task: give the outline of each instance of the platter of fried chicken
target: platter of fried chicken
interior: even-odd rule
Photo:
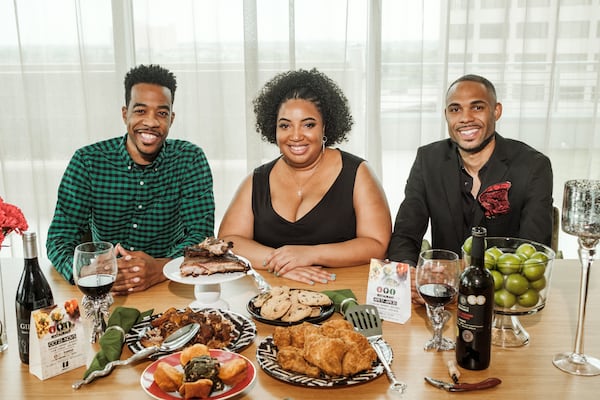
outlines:
[[[320,325],[305,323],[288,327],[276,327],[272,336],[262,340],[257,348],[256,358],[261,368],[272,377],[287,383],[308,387],[345,387],[367,382],[378,377],[384,373],[384,368],[365,336],[355,331],[348,321],[341,319],[332,319]],[[382,340],[382,348],[385,357],[390,363],[392,359],[392,348]]]
[[[208,309],[196,310],[190,308],[178,309],[172,307],[162,313],[153,315],[134,325],[130,331],[125,337],[125,342],[132,352],[136,353],[148,347],[162,344],[163,339],[182,326],[195,322],[200,323],[200,331],[186,345],[202,344],[214,349],[223,349],[233,352],[239,352],[252,343],[256,336],[256,326],[250,319],[228,310],[206,308]],[[150,357],[157,359],[169,353],[157,352]]]
[[[229,242],[213,237],[208,237],[202,242],[195,245],[184,248],[184,256],[173,259],[164,266],[163,273],[169,280],[180,283],[197,285],[214,284],[221,283],[237,279],[245,276],[250,267],[250,262],[243,257],[236,255],[232,252],[233,243]]]

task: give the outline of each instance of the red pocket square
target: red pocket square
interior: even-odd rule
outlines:
[[[487,188],[479,195],[478,200],[479,202],[485,210],[485,216],[488,218],[492,218],[499,215],[507,214],[510,210],[510,204],[508,198],[508,191],[511,186],[510,182],[506,181],[506,182],[499,183],[492,185]]]

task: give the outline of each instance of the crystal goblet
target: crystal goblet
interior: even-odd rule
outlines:
[[[600,238],[600,180],[571,180],[566,182],[564,188],[562,214],[561,222],[563,231],[567,233],[578,237],[579,248],[578,253],[582,268],[579,297],[578,316],[574,348],[572,352],[559,353],[554,356],[553,364],[563,371],[575,375],[591,376],[600,375],[600,359],[588,356],[583,353],[583,339],[587,296],[590,274],[590,268],[593,262],[596,251],[596,247]]]
[[[90,342],[95,343],[104,332],[109,312],[109,307],[114,303],[110,291],[115,281],[118,270],[114,246],[110,242],[96,241],[83,243],[77,246],[74,253],[73,268],[73,275],[75,283],[83,294],[82,305],[86,318],[90,318],[93,324]]]
[[[448,314],[445,310],[445,305],[451,302],[456,297],[459,278],[460,266],[459,256],[455,253],[451,251],[438,249],[432,249],[421,252],[416,270],[416,277],[415,281],[418,292],[425,302],[428,317],[432,325],[434,331],[433,336],[425,345],[425,350],[435,350],[442,351],[455,349],[455,342],[448,338],[442,337],[442,331],[446,322],[450,318]]]

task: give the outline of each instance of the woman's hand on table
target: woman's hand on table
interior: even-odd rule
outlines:
[[[322,267],[318,266],[309,266],[305,267],[297,267],[283,274],[277,274],[277,276],[297,281],[311,285],[313,285],[316,283],[320,283],[325,284],[336,279],[336,275],[330,272]]]
[[[309,255],[313,250],[311,246],[286,245],[272,251],[264,260],[263,265],[266,270],[275,274],[275,276],[282,277],[309,284],[320,283],[327,283],[335,279],[335,275],[329,272],[321,266],[313,265],[313,260]]]

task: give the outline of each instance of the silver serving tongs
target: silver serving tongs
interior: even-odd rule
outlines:
[[[198,323],[191,323],[180,328],[167,337],[160,346],[156,346],[148,347],[144,349],[125,360],[117,360],[107,363],[103,369],[94,371],[88,375],[85,379],[77,381],[72,384],[72,389],[79,389],[82,385],[87,384],[95,379],[109,374],[116,366],[123,365],[127,365],[146,358],[159,351],[164,352],[171,352],[178,349],[183,346],[193,338],[201,327]]]
[[[246,275],[250,275],[254,279],[256,286],[260,293],[264,293],[270,291],[271,287],[261,275],[250,265],[249,266],[248,264],[249,268]]]
[[[344,311],[344,316],[353,326],[356,331],[366,336],[369,342],[373,348],[384,367],[391,384],[389,388],[392,391],[404,394],[407,388],[407,384],[397,379],[389,364],[381,348],[382,332],[381,320],[377,308],[371,305],[349,305],[347,310]]]

